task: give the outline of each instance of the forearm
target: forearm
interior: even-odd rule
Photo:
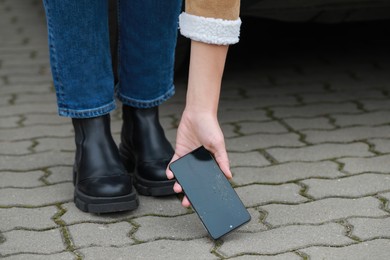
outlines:
[[[191,41],[191,51],[189,73],[186,106],[186,110],[193,111],[199,113],[205,112],[215,115],[217,114],[222,78],[228,49],[228,45],[217,45],[202,43],[203,42]]]

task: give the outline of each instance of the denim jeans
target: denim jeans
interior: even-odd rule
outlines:
[[[59,115],[75,118],[85,118],[98,116],[106,114],[115,109],[115,95],[123,104],[139,108],[147,108],[159,105],[174,94],[173,74],[174,70],[174,58],[178,27],[178,17],[181,10],[181,0],[119,0],[118,5],[119,44],[118,49],[118,84],[114,87],[114,77],[111,59],[108,22],[108,0],[43,0],[46,14],[50,55],[50,60],[53,80],[56,91]]]

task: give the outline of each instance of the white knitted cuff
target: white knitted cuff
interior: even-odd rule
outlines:
[[[184,12],[179,15],[179,23],[180,33],[184,36],[193,40],[194,40],[211,44],[224,45],[228,45],[236,43],[239,41],[240,28],[241,22],[240,17],[236,20],[227,20],[216,18],[211,18],[192,15]]]

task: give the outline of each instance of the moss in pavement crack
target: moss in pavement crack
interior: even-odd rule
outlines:
[[[295,254],[302,258],[302,260],[310,260],[310,256],[303,252],[299,251],[294,251]]]
[[[363,242],[361,241],[363,240],[352,234],[353,232],[353,226],[344,219],[341,220],[335,221],[338,224],[344,227],[345,231],[345,236],[346,236],[351,239],[358,242]]]
[[[75,247],[73,242],[69,231],[66,224],[61,218],[67,211],[63,208],[61,204],[56,204],[55,206],[57,207],[58,211],[52,218],[55,223],[60,227],[60,232],[62,236],[64,242],[66,246],[66,250],[74,254],[75,255],[77,260],[78,260],[82,259],[81,255],[77,252],[76,253]]]
[[[225,259],[226,257],[222,255],[218,252],[218,250],[223,244],[223,240],[221,239],[219,239],[214,241],[214,246],[211,250],[211,253],[221,259]]]

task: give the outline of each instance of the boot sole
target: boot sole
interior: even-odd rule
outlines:
[[[139,200],[135,191],[127,195],[122,196],[110,197],[97,197],[89,196],[80,191],[76,186],[74,194],[74,202],[77,208],[85,212],[94,213],[108,213],[133,210],[137,208],[139,204]]]
[[[149,196],[153,196],[157,197],[164,196],[174,195],[176,194],[173,189],[174,184],[176,180],[154,181],[148,180],[143,178],[139,175],[137,171],[134,163],[132,163],[131,158],[133,158],[125,148],[120,144],[119,148],[119,152],[123,163],[125,167],[129,174],[133,176],[133,184],[135,188],[140,195]]]

